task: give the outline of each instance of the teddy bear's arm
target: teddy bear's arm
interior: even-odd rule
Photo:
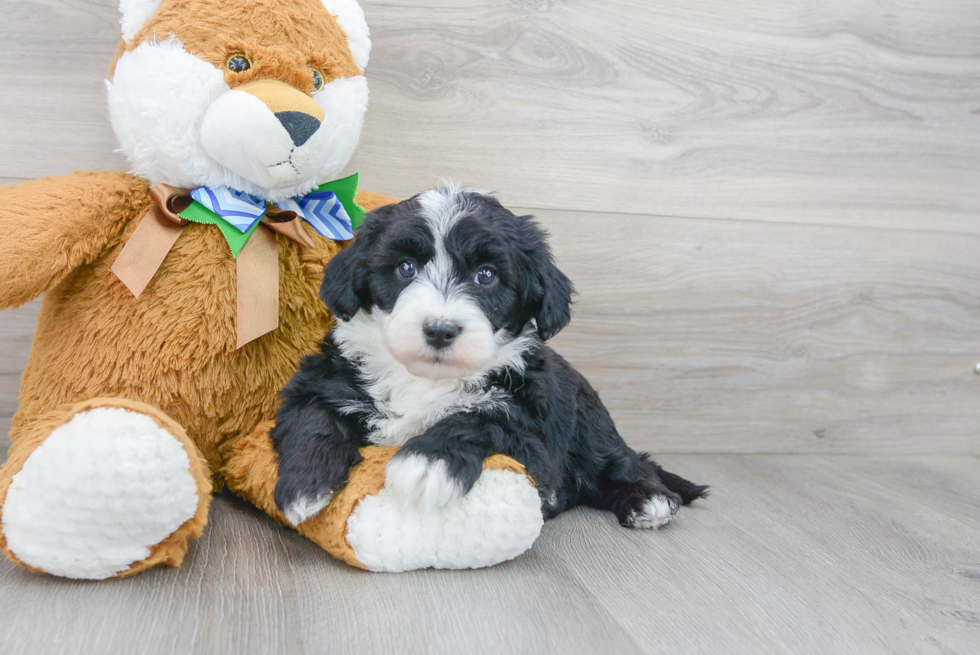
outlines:
[[[35,298],[56,285],[77,267],[92,261],[119,240],[122,232],[128,222],[143,215],[151,203],[146,182],[121,172],[78,172],[69,176],[46,178],[0,188],[0,309],[18,306]]]

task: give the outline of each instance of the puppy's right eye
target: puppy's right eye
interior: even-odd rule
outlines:
[[[398,277],[404,280],[413,280],[418,274],[416,263],[410,260],[406,260],[397,265],[396,270]]]

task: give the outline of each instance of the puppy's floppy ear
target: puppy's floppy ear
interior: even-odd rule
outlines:
[[[368,237],[362,226],[353,242],[330,260],[325,270],[319,296],[336,317],[344,321],[350,320],[362,306],[362,296],[364,292],[363,276],[364,244]]]
[[[541,306],[535,318],[539,337],[543,340],[547,340],[554,336],[570,322],[571,316],[571,297],[574,290],[571,282],[567,276],[558,269],[553,260],[549,249],[547,253],[547,264],[537,271],[542,290]]]
[[[569,323],[571,316],[571,299],[574,289],[568,277],[557,268],[550,248],[546,240],[548,235],[535,222],[531,216],[518,217],[521,225],[522,243],[526,244],[526,253],[531,270],[526,279],[528,300],[535,309],[534,316],[539,337],[544,341],[553,337]]]

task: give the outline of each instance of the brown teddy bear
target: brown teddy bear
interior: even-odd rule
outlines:
[[[12,429],[10,455],[0,474],[0,547],[10,559],[28,568],[71,578],[99,579],[129,575],[160,563],[178,565],[205,524],[212,490],[226,485],[284,523],[272,500],[277,464],[267,436],[278,405],[278,394],[305,353],[313,351],[332,321],[317,293],[325,265],[351,236],[363,212],[393,200],[356,189],[356,177],[335,180],[357,146],[367,102],[366,66],[371,46],[363,13],[356,0],[121,0],[122,40],[106,83],[111,122],[132,172],[87,172],[0,188],[0,309],[45,295]],[[348,484],[327,509],[298,526],[299,531],[353,565],[380,570],[488,565],[523,553],[541,530],[540,503],[519,464],[496,456],[486,466],[500,471],[444,516],[429,520],[391,512],[381,492],[389,449],[370,448]],[[502,549],[477,552],[488,531],[505,537]],[[456,555],[448,561],[443,555],[448,531],[457,536]],[[510,497],[509,509],[494,518],[493,508],[501,493]],[[413,552],[404,553],[404,531],[412,532]]]

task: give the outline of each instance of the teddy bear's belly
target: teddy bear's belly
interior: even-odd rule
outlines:
[[[24,374],[20,406],[11,430],[13,439],[42,412],[94,397],[123,397],[155,405],[186,428],[215,471],[220,463],[219,447],[227,438],[250,432],[258,422],[274,417],[280,391],[303,355],[314,350],[328,328],[330,315],[317,296],[323,268],[338,246],[324,240],[315,248],[305,250],[279,236],[280,284],[280,328],[236,350],[236,316],[237,296],[235,264],[218,230],[211,226],[189,225],[142,295],[136,299],[109,270],[117,252],[111,251],[94,265],[80,269],[45,296],[31,357]]]

